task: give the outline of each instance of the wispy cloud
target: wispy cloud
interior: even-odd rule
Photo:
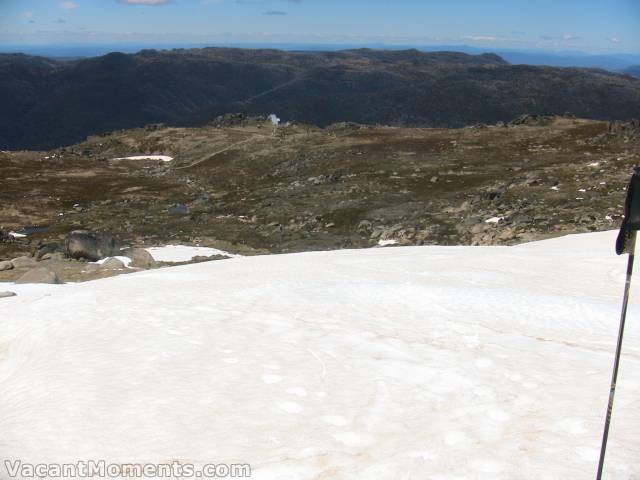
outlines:
[[[283,11],[273,10],[268,10],[263,13],[264,15],[273,16],[284,16],[288,15],[288,13]]]
[[[566,42],[580,39],[581,37],[572,34],[566,33],[567,34],[559,35],[541,35],[540,34],[539,39],[545,41],[557,41],[561,40]]]
[[[33,17],[34,13],[32,10],[28,10],[23,13],[24,18],[25,18],[29,19]]]
[[[167,4],[171,3],[171,0],[118,0],[121,4],[132,5],[153,6],[158,6]]]
[[[611,43],[613,43],[617,44],[622,42],[622,40],[620,38],[616,37],[612,37],[608,39]]]
[[[60,6],[64,9],[69,10],[77,8],[78,6],[74,1],[68,0],[70,1],[64,1],[60,2]]]
[[[501,38],[497,36],[485,35],[473,35],[471,36],[463,36],[462,39],[477,42],[495,42],[501,40]]]
[[[53,23],[61,24],[65,24],[66,22],[66,20],[62,19],[58,19]]]

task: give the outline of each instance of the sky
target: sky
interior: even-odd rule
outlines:
[[[270,43],[427,45],[467,45],[502,49],[640,53],[640,0],[329,0],[0,0],[0,44],[133,43],[167,44],[196,43]]]

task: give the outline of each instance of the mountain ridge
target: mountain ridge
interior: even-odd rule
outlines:
[[[49,149],[82,141],[89,135],[159,123],[177,126],[198,126],[226,113],[237,112],[253,115],[275,112],[285,121],[296,121],[323,126],[342,121],[420,127],[456,127],[509,120],[525,113],[573,113],[584,118],[611,120],[640,117],[640,79],[596,69],[545,67],[510,64],[496,54],[469,55],[457,52],[423,52],[415,49],[394,51],[362,49],[327,52],[294,52],[224,48],[143,50],[136,54],[112,53],[99,57],[70,61],[61,61],[19,54],[0,54],[0,99],[5,107],[0,114],[0,149]]]

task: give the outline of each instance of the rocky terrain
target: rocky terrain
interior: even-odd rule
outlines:
[[[90,135],[161,122],[174,126],[201,126],[219,115],[232,112],[259,115],[275,112],[284,120],[324,126],[343,121],[400,126],[456,128],[481,123],[505,122],[525,113],[546,114],[571,112],[579,117],[606,120],[626,120],[640,117],[640,78],[594,69],[512,65],[495,54],[470,55],[452,52],[350,50],[335,52],[286,52],[275,50],[255,50],[206,48],[200,49],[163,51],[145,50],[135,54],[112,53],[101,57],[66,62],[17,54],[0,54],[0,149],[47,149],[78,143]]]
[[[364,126],[344,123],[322,128],[301,124],[274,125],[266,119],[227,115],[201,128],[149,127],[96,136],[74,146],[46,152],[10,151],[0,152],[0,227],[4,233],[0,246],[0,261],[33,256],[50,263],[55,273],[66,281],[85,277],[77,272],[87,271],[87,262],[66,259],[67,254],[43,245],[63,241],[69,232],[84,228],[110,233],[122,246],[143,247],[170,244],[205,245],[244,255],[394,245],[507,245],[571,233],[618,228],[626,186],[632,166],[640,163],[640,124],[525,115],[507,124],[481,125],[459,129],[426,129]],[[130,160],[118,158],[161,154],[174,160]],[[15,280],[23,271],[8,268],[0,273],[0,280]],[[90,267],[92,277],[110,275],[109,268]],[[33,267],[35,258],[20,261]]]

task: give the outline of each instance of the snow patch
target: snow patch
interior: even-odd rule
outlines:
[[[115,256],[113,257],[109,257],[99,260],[95,262],[89,262],[94,264],[101,265],[108,261],[109,259],[114,258],[120,260],[128,269],[132,261],[131,258],[124,256]]]
[[[406,247],[247,257],[241,261],[211,262],[138,272],[86,283],[58,285],[9,285],[19,296],[0,301],[0,451],[3,457],[64,464],[87,458],[105,459],[106,463],[211,462],[232,459],[252,464],[252,478],[310,479],[319,478],[395,479],[399,478],[486,479],[591,478],[597,461],[616,339],[626,260],[613,252],[617,231],[562,237],[511,247]],[[636,412],[640,389],[640,322],[628,321],[617,392],[606,470],[608,479],[625,479],[639,477],[640,418]],[[629,306],[630,320],[640,312],[640,282],[633,282]]]
[[[171,162],[174,158],[169,156],[161,155],[143,155],[142,156],[138,156],[120,157],[112,159],[114,160],[158,160],[164,162]]]
[[[268,120],[275,126],[277,126],[280,124],[281,120],[276,114],[271,114],[268,116]]]
[[[385,240],[379,240],[378,242],[378,246],[384,247],[398,244],[398,241],[394,239],[389,239]]]
[[[179,245],[168,245],[160,247],[151,247],[146,249],[156,261],[169,262],[184,262],[189,261],[198,256],[203,256],[207,257],[215,255],[220,255],[232,258],[240,257],[240,255],[234,254],[218,249],[207,247],[203,247]]]

